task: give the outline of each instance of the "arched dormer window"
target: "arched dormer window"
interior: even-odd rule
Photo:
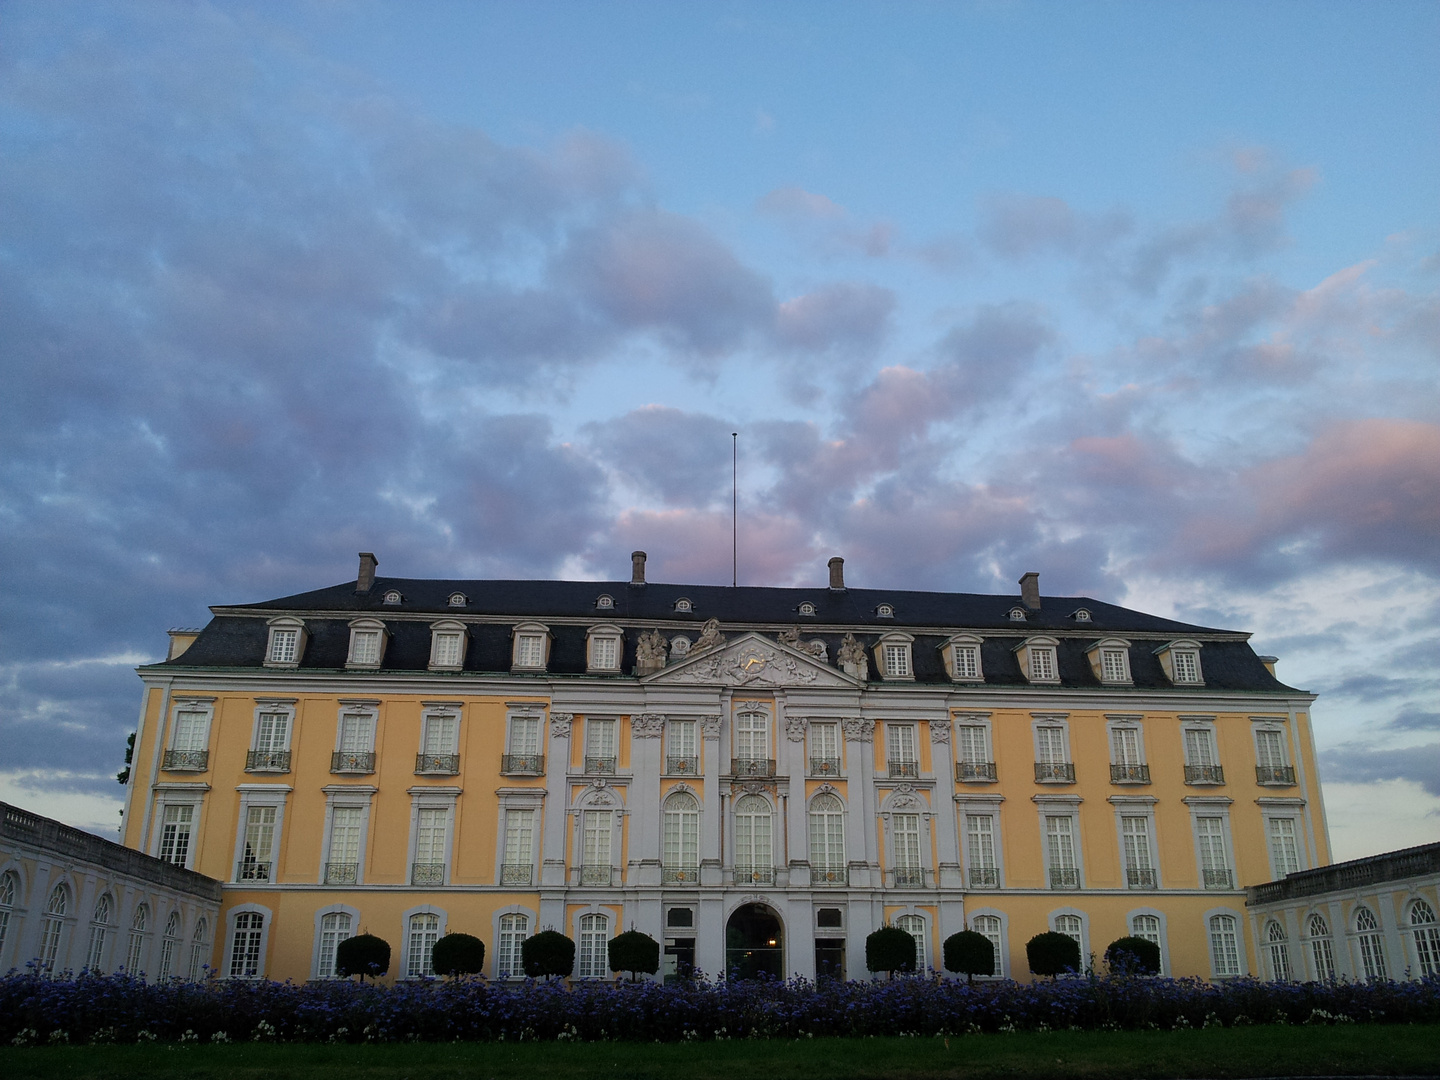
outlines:
[[[516,625],[513,630],[512,661],[512,670],[519,672],[543,672],[547,669],[551,637],[548,625],[530,622]]]
[[[607,594],[602,594],[595,600],[595,605],[597,609],[608,610],[613,610],[615,606],[615,602],[613,597]]]
[[[383,601],[386,606],[399,606],[403,601],[403,595],[397,590],[389,590],[384,594]]]
[[[288,615],[268,620],[268,638],[264,662],[265,667],[296,668],[302,658],[307,638],[306,628],[302,620]]]
[[[378,619],[362,618],[350,622],[351,637],[346,667],[350,669],[377,669],[381,666],[389,634],[384,623]]]
[[[1092,621],[1092,613],[1087,609],[1082,607],[1077,609],[1072,613],[1071,618],[1076,622],[1087,623]]]
[[[982,682],[984,678],[981,663],[981,654],[982,638],[972,634],[956,634],[941,646],[947,673],[952,680],[958,682]]]
[[[1086,654],[1093,672],[1098,681],[1106,685],[1130,685],[1132,681],[1129,657],[1130,641],[1118,638],[1106,638],[1087,647]]]
[[[461,608],[466,607],[469,601],[466,595],[462,592],[455,592],[450,595],[448,599],[448,606],[452,607]]]
[[[693,610],[693,603],[689,598],[681,597],[675,601],[674,610],[678,613],[691,613]]]
[[[623,653],[624,638],[622,629],[611,624],[602,624],[590,628],[587,634],[587,673],[610,674],[619,674]]]
[[[1166,675],[1175,686],[1203,686],[1203,678],[1200,660],[1201,643],[1194,640],[1183,639],[1169,642],[1154,651],[1159,660]]]
[[[465,624],[456,620],[445,620],[431,624],[432,639],[429,669],[433,671],[458,671],[463,668],[468,640]]]
[[[1024,608],[1017,606],[1010,609],[1008,616],[1009,620],[1013,622],[1024,622],[1028,618]]]
[[[1056,638],[1045,636],[1034,636],[1024,640],[1015,650],[1022,672],[1029,682],[1039,684],[1058,684],[1060,680],[1057,654],[1058,642]]]
[[[798,613],[803,616],[812,617],[816,615],[816,608],[814,603],[809,601],[804,601],[798,607]]]
[[[877,618],[894,618],[894,609],[892,605],[887,603],[883,603],[878,605],[875,612]]]
[[[913,636],[898,632],[890,632],[881,636],[874,647],[874,653],[880,675],[884,680],[914,680],[914,670],[912,654]]]

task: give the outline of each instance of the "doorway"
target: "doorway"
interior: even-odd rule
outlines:
[[[779,980],[784,979],[784,951],[783,928],[777,913],[766,904],[752,903],[737,908],[728,921],[726,932],[726,960],[727,976],[739,978],[753,978],[762,976]]]

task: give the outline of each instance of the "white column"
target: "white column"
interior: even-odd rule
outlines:
[[[789,777],[786,829],[789,863],[789,885],[807,887],[811,884],[808,856],[808,829],[807,825],[805,739],[807,727],[806,718],[797,716],[785,717],[783,702],[777,702],[778,712],[777,723],[781,725],[785,738],[781,746],[782,758],[778,771]],[[813,977],[813,946],[808,961]],[[814,920],[807,919],[807,926]]]
[[[951,743],[951,724],[948,718],[929,722],[932,747],[932,766],[936,782],[933,807],[936,836],[937,872],[936,883],[942,889],[963,889],[959,840],[953,796],[955,792],[954,769],[954,755]]]
[[[845,743],[847,784],[849,801],[846,843],[848,855],[851,861],[850,884],[852,888],[867,888],[880,882],[876,825],[878,821],[874,787],[873,737],[874,721],[860,717],[851,717],[841,720]]]
[[[720,787],[721,757],[721,716],[717,714],[700,717],[704,783],[703,793],[704,803],[701,825],[701,886],[722,885],[721,864],[721,832],[724,810]],[[706,966],[697,953],[697,965],[707,972],[722,973],[724,964],[713,969]],[[720,939],[723,958],[723,926]]]
[[[659,887],[661,878],[660,795],[661,755],[665,717],[659,713],[632,714],[631,721],[630,757],[632,780],[628,801],[630,816],[630,830],[626,884]]]
[[[550,926],[565,933],[564,890],[569,878],[565,861],[568,813],[570,802],[568,775],[571,757],[571,731],[574,714],[552,711],[549,717],[546,756],[546,797],[543,804],[543,828],[539,925],[542,930]]]

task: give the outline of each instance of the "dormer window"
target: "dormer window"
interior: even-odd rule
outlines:
[[[1155,651],[1166,675],[1175,686],[1200,686],[1204,684],[1200,658],[1201,643],[1193,640],[1176,640],[1168,643]]]
[[[613,609],[615,604],[613,597],[607,594],[602,594],[597,599],[595,605],[598,609]]]
[[[1130,642],[1122,639],[1110,638],[1096,643],[1088,648],[1086,652],[1096,678],[1104,685],[1129,685],[1132,681],[1129,659]]]
[[[455,621],[444,621],[432,624],[432,646],[429,666],[431,670],[444,670],[457,671],[463,668],[467,640],[466,629],[463,623]]]
[[[911,651],[913,639],[908,635],[897,633],[890,633],[882,637],[873,648],[881,678],[888,680],[913,680],[914,676]]]
[[[547,668],[550,637],[549,628],[539,623],[523,623],[515,627],[513,633],[512,670],[519,671],[543,671]]]
[[[457,592],[450,595],[448,599],[448,606],[462,608],[468,606],[468,599],[464,593]]]
[[[613,626],[591,627],[588,637],[588,672],[593,673],[619,673],[623,646],[623,633]]]
[[[689,613],[693,611],[693,605],[690,599],[682,597],[676,600],[674,607],[675,611],[681,613]]]
[[[1027,615],[1025,609],[1018,606],[1010,609],[1008,617],[1011,622],[1022,622],[1026,621]]]
[[[1029,682],[1040,684],[1059,684],[1057,652],[1058,640],[1048,637],[1031,637],[1015,648],[1022,671]]]
[[[293,617],[283,617],[271,620],[268,624],[269,634],[264,662],[265,666],[287,668],[297,667],[303,652],[307,636],[303,622]]]
[[[1082,622],[1087,623],[1093,620],[1090,610],[1083,608],[1078,608],[1072,615],[1072,619],[1077,622]]]
[[[383,600],[385,605],[397,605],[401,604],[403,599],[402,594],[398,591],[393,590],[385,592]]]
[[[894,609],[892,605],[888,604],[880,604],[876,609],[876,616],[880,618],[894,618]]]
[[[816,612],[815,604],[809,601],[805,601],[800,604],[798,608],[798,613],[803,616],[814,616]]]
[[[966,634],[953,636],[942,648],[947,672],[953,681],[962,682],[976,682],[983,681],[980,653],[982,641],[978,636]]]
[[[346,666],[350,668],[378,668],[381,664],[388,635],[384,623],[373,619],[363,619],[350,623],[351,633],[350,646]]]

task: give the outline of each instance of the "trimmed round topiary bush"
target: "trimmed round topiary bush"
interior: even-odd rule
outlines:
[[[1032,974],[1054,976],[1068,972],[1078,972],[1082,969],[1079,944],[1069,935],[1051,931],[1035,935],[1026,945],[1027,960]]]
[[[484,968],[485,944],[477,937],[463,933],[449,933],[437,940],[432,949],[432,968],[437,975],[467,975],[480,973]]]
[[[379,977],[388,971],[391,955],[391,946],[387,941],[370,934],[362,934],[341,941],[336,948],[336,974],[342,976],[359,975],[362,979],[366,977]]]
[[[883,926],[866,937],[866,967],[872,972],[886,971],[892,979],[896,971],[915,971],[917,947],[915,938],[899,927]]]
[[[966,975],[969,982],[976,975],[992,975],[995,969],[995,950],[991,940],[978,932],[967,930],[952,935],[943,942],[943,962],[947,971]]]
[[[523,940],[521,944],[521,962],[525,974],[533,978],[567,977],[573,973],[576,951],[575,941],[550,928]]]
[[[658,970],[660,961],[660,946],[656,940],[645,933],[633,929],[615,936],[608,943],[609,969],[614,972],[628,971],[631,975],[631,981],[635,981],[637,973],[655,974]]]
[[[1158,944],[1145,938],[1128,936],[1117,939],[1108,946],[1104,955],[1105,961],[1113,972],[1125,974],[1152,975],[1160,974],[1161,954]]]

